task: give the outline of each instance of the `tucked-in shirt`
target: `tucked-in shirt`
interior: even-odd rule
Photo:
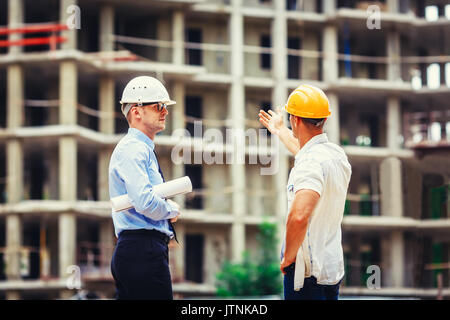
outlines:
[[[167,202],[154,193],[153,186],[163,183],[163,179],[159,171],[159,166],[154,151],[154,143],[149,137],[139,130],[134,128],[129,128],[128,133],[119,141],[112,154],[109,166],[109,188],[110,198],[126,194],[134,208],[118,212],[112,212],[112,217],[115,229],[115,233],[117,238],[123,230],[147,229],[150,230],[154,229],[167,235],[172,238],[174,233],[169,230],[168,219],[178,216],[177,208],[174,208]]]
[[[306,143],[295,156],[295,163],[290,173],[287,187],[288,209],[289,214],[296,192],[303,189],[313,190],[321,196],[309,220],[306,234],[297,254],[296,267],[306,271],[304,277],[314,276],[319,284],[328,285],[336,284],[344,277],[344,265],[342,244],[341,227],[347,192],[351,174],[351,166],[343,149],[339,146],[328,141],[327,137],[325,133],[315,136]],[[285,247],[285,241],[281,252],[283,258]],[[299,283],[303,284],[303,278],[295,280]],[[303,256],[304,261],[297,261]]]

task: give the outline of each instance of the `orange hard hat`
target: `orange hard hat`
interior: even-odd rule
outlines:
[[[285,104],[284,109],[287,113],[303,118],[311,118],[315,119],[326,118],[330,116],[331,114],[328,98],[322,90],[314,86],[306,84],[302,84],[293,91],[288,98],[286,105]]]

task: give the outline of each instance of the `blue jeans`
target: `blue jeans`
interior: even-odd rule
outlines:
[[[304,279],[304,284],[303,288],[298,291],[294,291],[294,269],[295,263],[283,269],[287,272],[284,276],[284,299],[287,300],[338,300],[339,293],[339,289],[341,281],[335,285],[323,285],[317,284],[317,279],[312,276]]]

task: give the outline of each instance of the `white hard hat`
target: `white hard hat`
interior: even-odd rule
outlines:
[[[175,101],[171,100],[167,91],[163,84],[155,78],[148,76],[139,76],[129,81],[125,88],[123,92],[122,97],[120,102],[122,105],[121,109],[123,114],[126,116],[132,105],[136,103],[140,106],[150,103],[154,103],[159,102],[164,103],[167,105],[172,105],[176,103]]]

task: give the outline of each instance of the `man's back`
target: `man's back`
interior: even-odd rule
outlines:
[[[342,148],[335,144],[329,142],[325,134],[321,134],[312,138],[299,152],[295,158],[295,165],[290,174],[288,186],[288,197],[289,209],[296,191],[303,189],[314,190],[320,194],[320,198],[311,216],[304,242],[308,246],[311,264],[311,274],[316,277],[319,284],[335,284],[343,277],[344,273],[343,255],[341,241],[341,227],[348,185],[350,180],[351,172],[351,167]]]

